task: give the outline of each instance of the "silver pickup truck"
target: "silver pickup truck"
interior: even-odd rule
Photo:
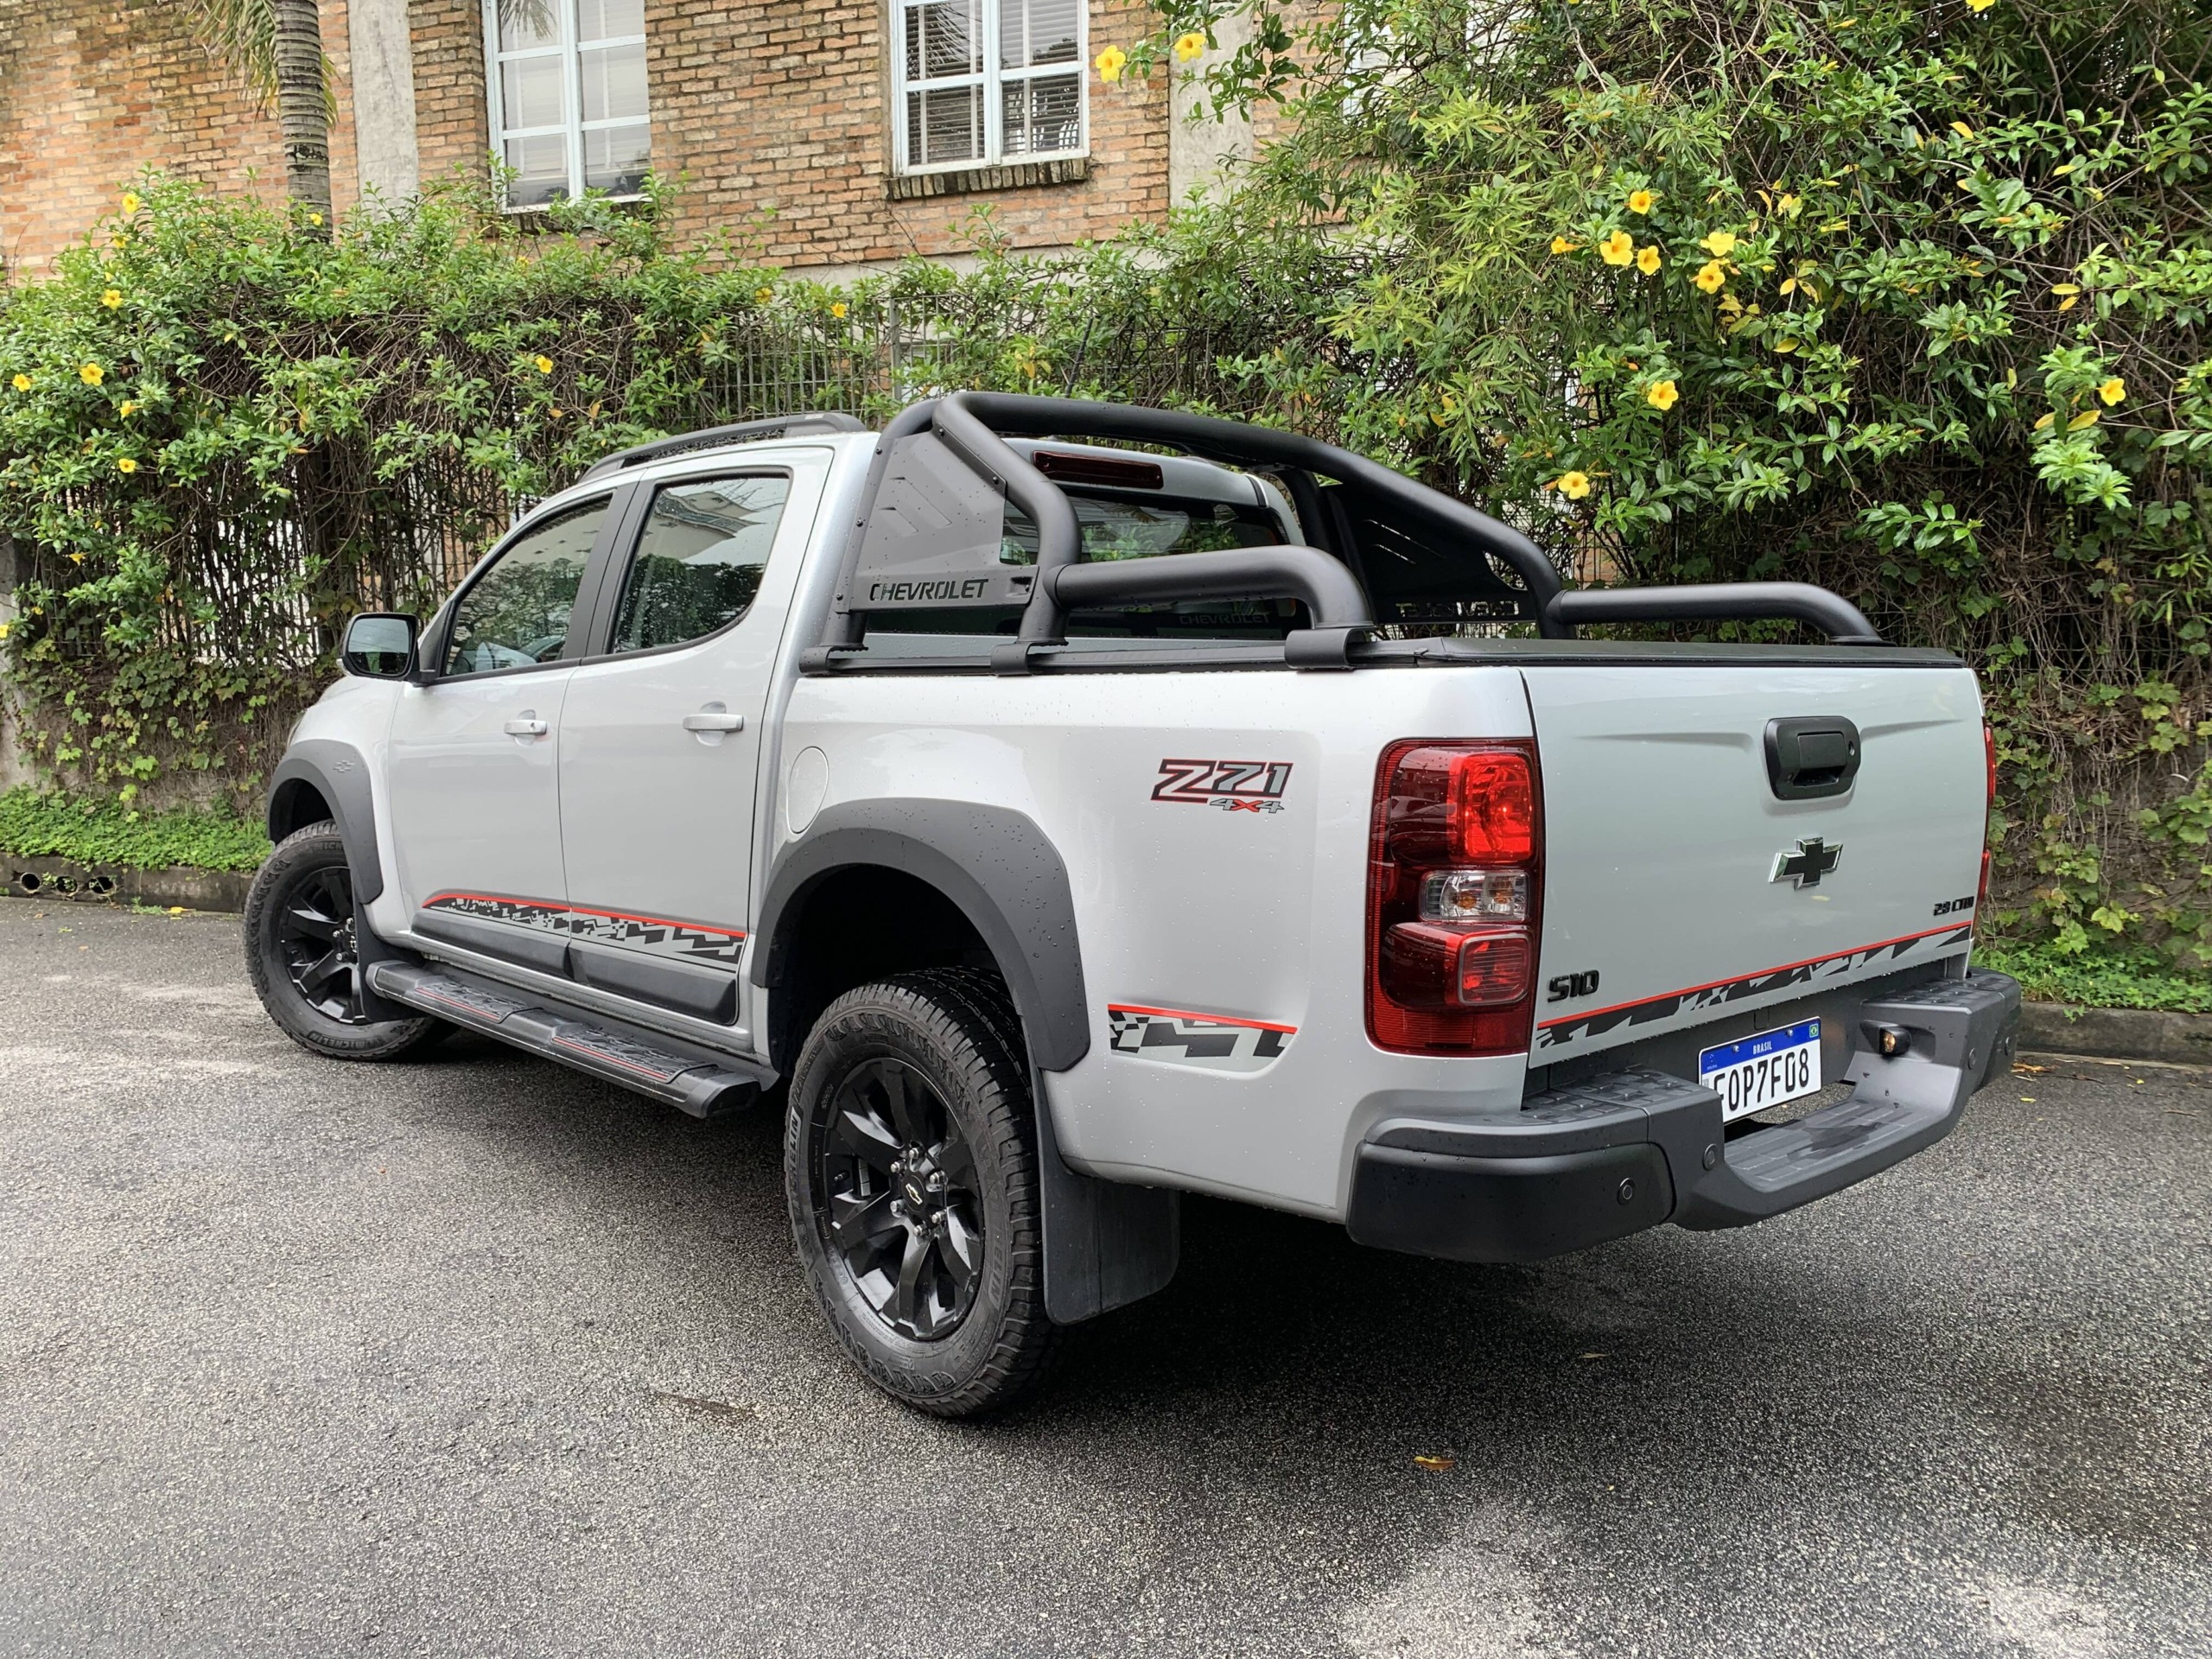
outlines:
[[[1180,1192],[1215,1193],[1342,1224],[1359,1243],[1470,1262],[1527,1262],[1656,1226],[1736,1227],[1834,1192],[1939,1141],[2012,1051],[2018,987],[1968,965],[1985,876],[1990,760],[1975,677],[1946,652],[1893,647],[1837,595],[1796,583],[1573,592],[1519,532],[1357,455],[1280,430],[1117,405],[963,392],[914,405],[878,434],[842,416],[807,416],[690,435],[613,455],[520,520],[433,617],[362,615],[346,632],[343,677],[302,720],[273,781],[268,861],[246,914],[249,969],[273,1019],[318,1054],[392,1060],[461,1027],[707,1116],[768,1096],[784,1111],[788,1199],[799,1257],[843,1348],[890,1395],[946,1416],[988,1410],[1034,1383],[1064,1327],[1157,1290],[1176,1268]],[[1824,644],[1703,645],[1580,639],[1577,626],[1717,617],[1792,619]]]

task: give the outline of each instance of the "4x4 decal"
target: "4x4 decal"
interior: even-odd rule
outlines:
[[[1136,1058],[1217,1071],[1247,1072],[1262,1071],[1285,1052],[1298,1028],[1289,1025],[1214,1014],[1155,1007],[1143,1005],[1109,1003],[1107,1009],[1111,1052]]]
[[[1279,812],[1293,766],[1292,763],[1168,759],[1160,762],[1160,780],[1151,793],[1154,802],[1216,805],[1230,811]]]

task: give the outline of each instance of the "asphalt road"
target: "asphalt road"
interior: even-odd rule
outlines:
[[[239,968],[235,921],[1,903],[0,929],[0,1652],[879,1655],[1982,1655],[2128,1658],[2212,1653],[2212,1076],[2066,1063],[1986,1090],[1949,1142],[1811,1211],[1732,1235],[1662,1230],[1534,1269],[1460,1268],[1360,1250],[1332,1228],[1212,1203],[1189,1206],[1183,1273],[1161,1297],[1090,1326],[1052,1392],[1008,1422],[963,1428],[905,1414],[870,1392],[837,1358],[794,1268],[779,1187],[778,1126],[763,1116],[709,1127],[546,1065],[461,1043],[407,1068],[344,1067],[297,1052],[261,1018]]]

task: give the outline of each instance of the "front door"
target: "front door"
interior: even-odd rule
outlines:
[[[791,513],[795,476],[813,482],[812,469],[755,468],[664,482],[655,487],[627,561],[616,564],[604,588],[605,647],[576,670],[563,710],[558,763],[562,835],[569,907],[576,916],[569,960],[585,982],[667,1010],[727,1024],[737,1020],[738,970],[746,933],[755,784],[767,690],[784,609],[754,604],[779,540],[796,560],[812,512]]]
[[[609,499],[601,496],[533,525],[480,570],[456,601],[434,678],[404,689],[394,711],[388,766],[391,817],[401,887],[416,918],[435,900],[461,894],[559,903],[565,896],[556,764],[562,715],[575,671],[569,646],[569,622],[596,541],[606,526]]]

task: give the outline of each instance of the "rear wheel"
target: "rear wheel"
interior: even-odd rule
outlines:
[[[249,977],[267,1013],[292,1039],[315,1052],[335,1058],[377,1060],[402,1058],[442,1039],[452,1027],[429,1016],[390,1020],[372,1020],[365,1011],[355,905],[343,843],[334,824],[327,821],[303,828],[281,842],[258,872],[250,891],[243,921]]]
[[[902,1402],[940,1416],[967,1417],[1007,1406],[1041,1380],[1056,1343],[1043,1300],[1042,1242],[1032,1105],[1017,1022],[996,981],[963,970],[925,970],[861,988],[836,1000],[817,1021],[794,1069],[786,1115],[786,1188],[798,1254],[841,1344],[873,1382]]]

